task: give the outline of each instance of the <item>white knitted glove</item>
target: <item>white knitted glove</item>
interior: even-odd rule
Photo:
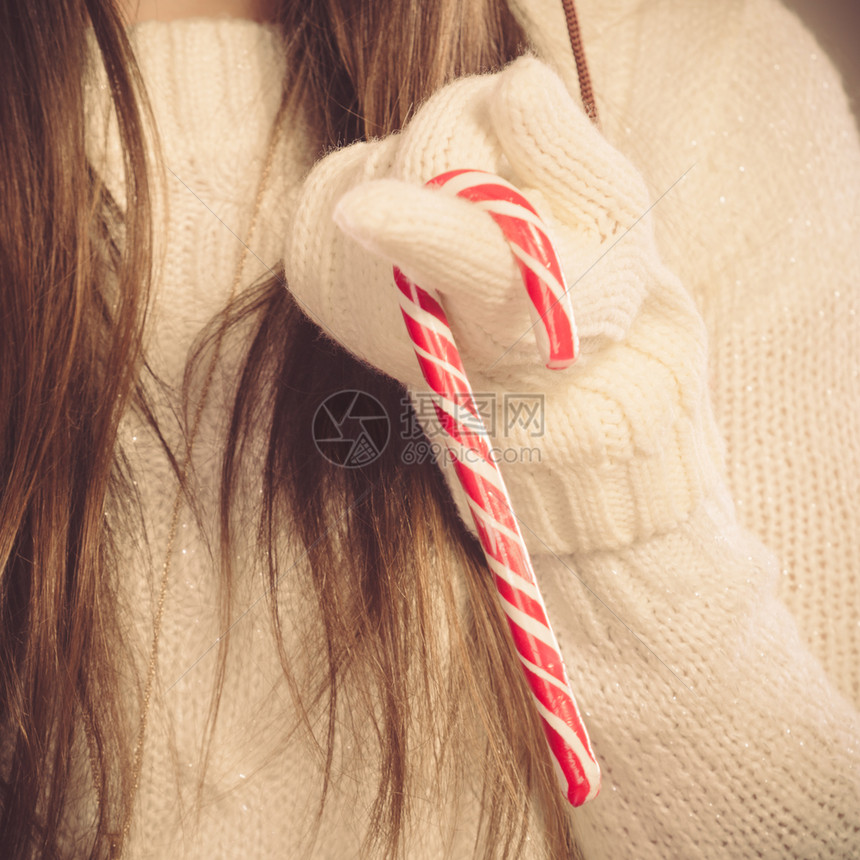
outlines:
[[[413,400],[427,391],[403,323],[390,269],[394,262],[417,284],[440,293],[474,390],[493,394],[497,413],[495,442],[504,452],[502,469],[516,509],[527,510],[545,545],[558,552],[617,546],[668,528],[683,519],[716,479],[716,442],[705,390],[705,331],[695,307],[679,283],[661,266],[646,213],[649,203],[643,180],[629,162],[604,140],[547,65],[526,56],[496,75],[461,79],[431,97],[401,135],[336,151],[316,165],[301,189],[286,258],[288,285],[304,308],[333,337],[358,356],[409,386]],[[536,352],[525,288],[506,241],[490,216],[470,203],[422,185],[448,168],[488,169],[519,186],[545,220],[566,272],[582,343],[581,360],[566,371],[546,371]],[[542,436],[534,436],[534,425],[508,427],[504,408],[516,397],[544,400]],[[472,525],[464,495],[451,469],[445,474],[466,523]],[[426,431],[433,435],[433,420],[426,408],[418,410]],[[520,462],[507,462],[525,449],[533,451]]]

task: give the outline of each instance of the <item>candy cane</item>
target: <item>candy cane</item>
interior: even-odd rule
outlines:
[[[456,473],[469,499],[470,508],[510,631],[548,741],[559,783],[572,806],[579,806],[596,796],[600,787],[600,771],[574,699],[559,646],[551,628],[520,529],[492,449],[491,440],[483,424],[439,297],[415,284],[395,266],[393,278],[400,291],[401,310],[422,372],[432,392],[434,406]],[[578,343],[572,310],[558,258],[535,210],[515,187],[493,174],[471,170],[456,170],[440,175],[427,183],[470,200],[488,212],[502,230],[519,265],[531,301],[539,348],[547,368],[562,369],[577,357]]]

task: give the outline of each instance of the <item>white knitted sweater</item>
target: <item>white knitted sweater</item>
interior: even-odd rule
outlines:
[[[602,795],[575,814],[584,855],[591,858],[851,857],[860,854],[860,660],[860,514],[853,503],[860,485],[860,348],[858,330],[860,251],[851,234],[859,222],[860,147],[837,77],[808,34],[771,0],[727,0],[718,4],[685,0],[581,0],[577,5],[605,136],[638,167],[655,199],[654,219],[662,258],[693,294],[707,326],[714,424],[705,408],[704,439],[719,431],[725,441],[725,463],[702,449],[711,478],[676,498],[677,482],[656,476],[638,503],[670,517],[636,515],[658,526],[610,541],[602,518],[566,523],[563,473],[574,449],[585,447],[572,420],[562,439],[544,441],[543,468],[519,494],[518,514],[534,534],[535,566],[604,775]],[[128,857],[356,857],[368,803],[361,785],[340,780],[313,850],[303,841],[314,812],[317,759],[283,734],[290,702],[272,649],[260,571],[242,568],[227,678],[202,797],[194,795],[219,633],[214,566],[205,545],[217,487],[218,441],[225,418],[218,377],[195,449],[203,533],[191,515],[182,516],[166,604],[157,685]],[[192,340],[226,300],[251,212],[270,125],[279,101],[284,58],[275,29],[243,20],[201,20],[136,25],[132,34],[164,148],[167,194],[156,201],[159,253],[149,355],[161,378],[178,387]],[[130,541],[123,591],[143,673],[175,485],[157,443],[131,417],[123,427],[146,513],[146,540]],[[297,129],[282,143],[242,283],[249,283],[283,256],[291,226],[283,201],[311,165]],[[515,3],[538,51],[575,87],[560,7],[552,0]],[[421,807],[406,857],[443,857],[444,827]],[[114,189],[119,175],[115,140],[102,141],[95,110],[91,157]],[[473,808],[465,801],[449,856],[469,856]],[[176,395],[162,394],[157,405],[169,440],[179,439],[168,413]],[[588,552],[561,546],[570,527]],[[682,479],[692,468],[682,453],[675,465]],[[301,606],[285,577],[285,602]]]

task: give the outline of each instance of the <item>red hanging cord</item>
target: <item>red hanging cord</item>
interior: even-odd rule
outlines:
[[[598,115],[580,32],[578,21],[573,0],[562,0],[571,45],[576,65],[582,102],[587,115],[599,126],[599,120]]]

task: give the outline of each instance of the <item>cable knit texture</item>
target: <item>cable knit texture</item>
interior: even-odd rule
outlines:
[[[498,76],[461,81],[432,97],[401,135],[335,152],[312,168],[303,128],[292,122],[282,142],[242,283],[250,283],[284,256],[292,290],[325,332],[420,395],[421,388],[390,281],[391,260],[403,263],[419,284],[449,292],[449,314],[476,389],[545,394],[545,435],[535,440],[525,427],[502,444],[540,446],[541,462],[503,467],[604,777],[602,794],[574,815],[585,858],[849,858],[860,853],[858,714],[843,695],[858,697],[860,525],[855,505],[860,459],[857,322],[859,253],[849,235],[856,221],[860,149],[836,76],[809,36],[771,1],[582,0],[577,4],[603,126],[599,135],[538,60],[522,60]],[[162,631],[159,673],[129,854],[132,858],[355,857],[365,827],[366,785],[349,770],[349,750],[337,751],[341,773],[313,850],[306,843],[320,761],[298,738],[283,736],[292,711],[269,635],[261,573],[241,559],[225,689],[202,792],[197,795],[200,744],[216,667],[210,647],[220,633],[212,556],[219,444],[225,416],[219,384],[195,445],[202,527],[190,514],[182,518]],[[275,28],[234,19],[139,24],[131,31],[164,150],[164,181],[156,197],[158,279],[148,353],[168,388],[153,392],[169,441],[181,438],[172,412],[190,344],[226,300],[246,230],[285,71]],[[583,337],[583,360],[569,375],[545,372],[527,335],[497,364],[496,359],[530,324],[505,242],[471,205],[420,187],[427,178],[451,165],[495,169],[522,185],[558,239]],[[121,592],[143,675],[175,481],[156,440],[130,416],[123,429],[145,509],[145,534],[130,536]],[[456,826],[418,798],[405,856],[422,859],[472,854],[476,799],[461,798]],[[514,1],[538,53],[576,94],[560,5],[551,0]],[[91,158],[113,189],[121,169],[98,75],[92,81]],[[296,614],[287,647],[301,648],[302,599],[286,575],[283,602]]]
[[[653,211],[662,259],[694,295],[708,327],[711,389],[719,429],[727,444],[729,481],[740,520],[777,554],[781,571],[779,594],[797,620],[802,636],[843,694],[860,706],[860,464],[860,253],[855,226],[860,220],[860,143],[837,72],[801,23],[774,0],[726,0],[716,3],[681,0],[578,0],[577,5],[603,129],[608,139],[639,166],[654,198],[671,189]],[[510,4],[526,26],[537,49],[558,68],[574,93],[578,85],[563,34],[564,18],[554,0],[515,0]]]

